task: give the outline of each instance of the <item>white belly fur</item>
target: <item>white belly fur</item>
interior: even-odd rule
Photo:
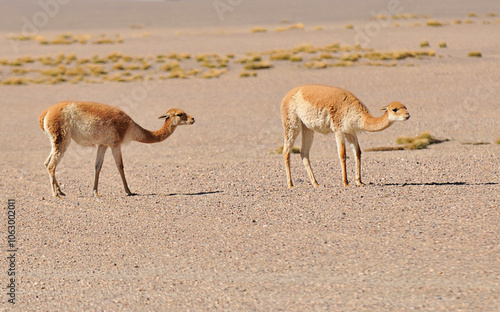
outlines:
[[[292,97],[293,99],[294,110],[302,122],[307,128],[323,134],[333,133],[333,124],[331,118],[327,109],[326,108],[318,110],[318,109],[304,99],[300,91]]]

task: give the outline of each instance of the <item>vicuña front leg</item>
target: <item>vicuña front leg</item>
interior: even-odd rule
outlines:
[[[96,159],[95,168],[95,177],[93,190],[94,194],[94,197],[101,197],[98,193],[98,184],[99,176],[102,166],[106,150],[107,150],[107,146],[105,145],[99,145],[98,147]]]
[[[126,178],[125,178],[123,162],[122,157],[121,150],[120,146],[114,146],[116,147],[112,147],[112,153],[115,160],[116,165],[119,171],[124,187],[126,193],[130,196],[135,195],[135,194],[131,192],[127,184]]]
[[[349,134],[345,134],[345,137],[347,141],[351,144],[355,157],[356,169],[356,184],[359,186],[364,185],[361,180],[361,150],[359,146],[358,140],[356,135]]]
[[[347,177],[346,168],[346,154],[344,137],[342,133],[338,132],[335,133],[336,137],[336,141],[339,158],[341,163],[342,173],[343,183],[346,188],[349,185]]]
[[[311,182],[315,187],[319,187],[319,185],[316,180],[313,173],[310,163],[309,157],[309,153],[313,142],[314,136],[314,131],[309,129],[304,126],[302,128],[302,140],[301,157],[306,170],[309,176]]]

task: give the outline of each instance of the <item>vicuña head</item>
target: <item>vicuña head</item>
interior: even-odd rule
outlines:
[[[171,109],[158,118],[166,120],[158,131],[150,131],[143,128],[136,123],[124,112],[117,107],[91,102],[64,101],[51,106],[40,115],[39,122],[41,129],[48,135],[52,145],[52,150],[45,162],[45,166],[49,173],[53,196],[59,197],[64,195],[55,177],[55,172],[57,165],[62,158],[72,138],[77,143],[84,146],[98,146],[95,167],[94,196],[98,196],[98,183],[99,175],[107,148],[110,147],[122,180],[127,195],[134,195],[129,188],[125,177],[121,149],[121,144],[136,141],[147,143],[153,143],[160,142],[168,138],[179,125],[190,125],[195,122],[194,118],[178,108]]]
[[[388,114],[388,118],[391,122],[400,121],[405,121],[409,119],[410,115],[406,108],[402,103],[398,102],[393,102],[386,106],[381,109],[382,111],[386,111]]]
[[[352,93],[339,88],[321,85],[303,85],[290,90],[282,101],[281,108],[284,131],[284,143],[283,154],[285,163],[288,187],[293,187],[290,169],[290,151],[298,135],[302,130],[302,140],[301,157],[312,184],[315,186],[319,186],[314,176],[309,159],[309,153],[313,142],[314,132],[319,132],[324,134],[335,133],[339,157],[341,162],[343,182],[344,186],[348,186],[346,171],[346,161],[345,140],[352,146],[356,159],[356,183],[362,186],[361,177],[361,152],[356,133],[362,131],[368,131],[372,132],[381,131],[389,127],[395,122],[408,120],[410,116],[405,106],[399,102],[393,102],[382,109],[385,113],[380,117],[373,117],[368,110]]]

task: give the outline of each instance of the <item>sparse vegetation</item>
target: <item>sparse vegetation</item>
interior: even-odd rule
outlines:
[[[416,137],[399,137],[396,141],[396,143],[400,145],[404,145],[404,148],[407,149],[413,150],[426,148],[428,145],[435,144],[447,141],[449,140],[445,139],[443,140],[434,138],[429,132],[423,132],[423,133]]]
[[[294,30],[304,30],[304,24],[300,23],[298,23],[285,27],[280,27],[282,26],[275,28],[276,33],[277,32],[280,32]]]
[[[426,40],[424,40],[420,43],[420,47],[429,47],[430,45],[428,41]]]
[[[271,51],[270,54],[270,60],[290,60],[291,56],[292,58],[292,53],[288,51],[283,50],[280,50],[276,51]]]
[[[495,142],[495,144],[500,144],[500,136]]]
[[[291,56],[289,60],[292,62],[299,62],[303,61],[303,57],[299,54],[295,54]]]
[[[247,63],[244,67],[244,69],[249,70],[255,70],[268,69],[273,67],[273,66],[270,62],[266,61],[254,61]]]
[[[251,33],[254,33],[267,32],[267,29],[263,27],[255,26],[257,27],[253,27],[251,30]]]
[[[211,68],[208,72],[203,73],[202,77],[206,79],[217,78],[218,78],[223,74],[227,72],[227,70],[226,69],[222,69],[218,70],[219,69],[215,69]]]
[[[478,51],[472,51],[468,53],[467,56],[470,57],[482,57],[482,53]]]
[[[435,20],[429,20],[426,22],[426,26],[437,27],[443,26],[444,25],[440,22]]]
[[[282,144],[280,147],[273,151],[271,151],[271,153],[276,154],[282,154],[284,146]],[[293,146],[291,150],[291,153],[296,154],[300,154],[301,149],[299,148],[301,147]]]
[[[323,69],[328,67],[328,66],[327,62],[321,61],[315,61],[311,62],[305,63],[305,67],[312,69]]]
[[[435,56],[434,51],[399,51],[387,52],[364,48],[359,45],[343,45],[336,42],[325,46],[316,46],[309,43],[305,43],[286,49],[256,52],[255,51],[240,55],[231,54],[221,55],[214,53],[195,54],[172,52],[168,54],[134,56],[115,51],[102,55],[95,54],[89,57],[79,57],[76,53],[48,55],[34,57],[27,55],[12,59],[4,58],[0,59],[0,72],[11,73],[12,77],[8,78],[3,77],[2,84],[14,85],[33,84],[82,83],[125,82],[140,81],[147,79],[170,79],[174,78],[183,79],[197,77],[207,79],[216,78],[230,72],[230,68],[237,67],[240,71],[239,77],[256,77],[258,70],[274,68],[272,61],[305,62],[298,68],[323,69],[331,67],[368,66],[398,66],[400,60],[407,58],[413,58],[418,59]],[[91,36],[75,35],[67,33],[59,35],[56,39],[75,43],[75,40],[88,40]],[[52,41],[36,35],[32,40],[46,40],[48,44]],[[104,35],[100,38],[109,38]]]
[[[444,138],[443,140],[434,138],[429,132],[422,132],[419,136],[413,137],[399,137],[396,141],[397,144],[403,146],[398,146],[378,147],[365,149],[365,151],[385,151],[406,150],[412,150],[425,149],[428,145],[441,143],[449,140]]]
[[[447,43],[443,41],[439,43],[439,47],[442,48],[447,48]]]
[[[245,71],[245,70],[241,72],[239,76],[241,77],[239,78],[255,77],[257,77],[257,72],[253,71],[254,72]]]

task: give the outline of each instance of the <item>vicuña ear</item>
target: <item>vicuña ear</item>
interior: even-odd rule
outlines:
[[[159,117],[157,118],[160,119],[165,119],[166,120],[171,117],[170,114],[166,113],[167,114],[162,115]]]
[[[387,109],[387,106],[384,107],[380,109],[383,111],[387,111],[388,107]]]

